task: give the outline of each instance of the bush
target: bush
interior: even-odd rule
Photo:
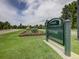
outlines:
[[[38,32],[38,29],[37,28],[33,28],[32,27],[31,32],[34,33]]]

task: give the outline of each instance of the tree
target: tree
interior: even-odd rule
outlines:
[[[21,24],[17,27],[21,29],[22,28],[22,24]]]
[[[3,28],[3,22],[0,21],[0,30],[4,29]]]
[[[34,28],[38,28],[38,25],[35,25]]]
[[[79,0],[77,0],[77,9],[78,7],[77,12],[77,38],[79,41]]]
[[[62,16],[61,17],[66,20],[67,19],[71,18],[70,17],[70,13],[68,7],[68,5],[65,5],[62,12]]]
[[[0,20],[0,30],[5,29],[12,29],[10,28],[15,29],[19,29],[17,28],[22,29],[26,29],[27,26],[20,24],[19,26],[15,25],[11,25],[8,21],[4,22],[1,22]]]
[[[64,20],[69,19],[72,21],[72,28],[76,28],[77,26],[77,19],[76,21],[77,17],[77,10],[76,12],[77,8],[77,3],[78,2],[74,1],[68,5],[65,5],[62,11],[62,15],[61,18],[66,19]]]
[[[10,29],[10,25],[11,26],[9,22],[8,23],[7,21],[3,23],[3,29]]]
[[[30,24],[29,26],[30,30],[32,27]]]
[[[17,25],[13,25],[12,27],[13,29],[17,29],[18,28]]]

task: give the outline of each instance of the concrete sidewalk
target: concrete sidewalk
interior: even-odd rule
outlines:
[[[66,56],[64,53],[64,47],[50,40],[47,42],[45,39],[44,42],[57,52],[63,59],[79,59],[79,55],[75,54],[76,53],[71,52],[71,57]]]
[[[0,30],[0,35],[3,34],[13,32],[21,30],[19,29],[9,29],[7,30]]]

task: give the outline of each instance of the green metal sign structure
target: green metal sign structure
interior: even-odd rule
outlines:
[[[45,24],[46,26],[46,38],[47,42],[49,38],[50,39],[58,43],[63,45],[64,47],[65,45],[65,54],[69,56],[71,55],[70,51],[71,53],[71,43],[70,38],[71,34],[70,36],[71,29],[71,25],[70,20],[63,20],[59,18],[54,18],[48,21],[47,19]]]
[[[48,35],[48,38],[53,40],[59,43],[64,45],[64,42],[63,44],[64,40],[63,36],[64,38],[63,33],[64,35],[63,28],[63,21],[61,19],[55,18],[53,19],[51,19],[51,20],[47,22]]]

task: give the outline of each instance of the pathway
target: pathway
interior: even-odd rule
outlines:
[[[0,30],[0,35],[3,34],[13,32],[20,30],[21,29],[9,29],[7,30]]]

